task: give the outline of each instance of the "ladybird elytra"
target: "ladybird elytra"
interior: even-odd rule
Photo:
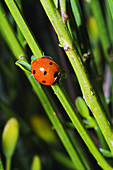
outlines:
[[[36,81],[37,81],[42,84],[51,86],[52,85],[56,84],[60,81],[61,73],[61,68],[50,58],[44,57],[42,58],[38,58],[32,61],[31,66],[31,71]]]

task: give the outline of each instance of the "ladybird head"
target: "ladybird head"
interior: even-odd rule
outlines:
[[[58,84],[60,82],[61,76],[61,72],[57,73],[59,72],[55,72],[54,75],[55,80],[52,85]]]

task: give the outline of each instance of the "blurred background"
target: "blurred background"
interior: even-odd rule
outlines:
[[[25,170],[29,170],[31,166],[34,156],[38,155],[41,161],[41,165],[42,169],[47,170],[54,169],[73,169],[73,164],[70,168],[63,163],[60,162],[60,156],[56,154],[60,153],[64,155],[69,159],[66,151],[59,139],[46,114],[43,108],[32,87],[24,73],[20,68],[15,65],[16,60],[3,38],[2,34],[0,32],[0,142],[1,144],[2,132],[5,124],[9,118],[14,117],[19,121],[19,129],[20,127],[19,137],[15,151],[12,160],[12,169],[16,170],[18,169]],[[77,96],[82,96],[80,88],[77,79],[69,62],[63,50],[59,45],[59,41],[58,40],[56,34],[47,17],[42,7],[40,2],[36,0],[29,0],[25,1],[22,1],[22,12],[31,30],[45,55],[51,56],[56,63],[63,69],[68,73],[66,79],[62,80],[62,83],[74,106],[75,106],[75,100]],[[98,29],[93,16],[91,10],[84,2],[80,1],[82,11],[85,25],[87,30],[87,34],[89,34],[90,44],[94,51],[94,55],[97,66],[92,65],[94,58],[85,54],[91,53],[87,47],[87,38],[83,43],[83,47],[81,51],[83,56],[86,56],[87,60],[85,63],[87,69],[93,81],[93,77],[95,77],[96,70],[98,73],[96,77],[100,83],[102,88],[104,81],[105,68],[106,62],[104,58],[102,58],[103,54],[102,47],[99,38]],[[72,11],[70,1],[67,0],[67,12],[68,18],[67,22],[71,27],[76,43],[77,39],[80,44],[82,34],[76,37],[77,31],[77,25],[74,20],[74,15]],[[58,108],[58,116],[62,122],[70,120],[66,115],[64,110],[51,88],[49,85],[46,89]],[[17,28],[15,23],[8,9],[3,1],[1,2],[6,12],[11,24],[17,33]],[[31,57],[32,53],[26,42],[24,40],[25,45],[25,49],[29,63],[31,62]],[[68,131],[73,134],[81,141],[79,136],[75,129],[69,127]],[[99,143],[95,136],[94,130],[89,130],[93,138],[99,147]],[[2,147],[0,143],[0,150],[1,156],[4,166],[5,164],[5,158],[3,153]],[[104,11],[105,7],[103,1],[100,1],[104,17],[106,18]],[[91,155],[89,156],[92,157],[92,161],[96,168],[100,169]],[[84,146],[87,152],[89,152],[87,148]],[[110,82],[111,76],[108,81]],[[111,85],[108,83],[108,87]],[[108,98],[109,96],[109,90],[108,92]],[[81,30],[84,28],[80,28]]]

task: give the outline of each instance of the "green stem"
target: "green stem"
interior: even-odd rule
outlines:
[[[66,0],[60,0],[60,7],[63,12],[66,13]]]
[[[39,56],[40,58],[42,55],[42,53],[40,49],[39,51],[39,46],[37,46],[37,43],[35,39],[30,30],[26,24],[26,21],[25,23],[24,19],[21,14],[19,10],[18,9],[18,8],[13,0],[5,0],[6,3],[9,8],[9,9],[11,12],[15,20],[24,36],[32,51],[36,58]]]
[[[56,32],[61,39],[62,41],[62,45],[68,57],[75,72],[77,76],[84,98],[95,117],[98,123],[108,145],[112,153],[113,153],[113,138],[112,131],[109,124],[108,120],[105,115],[106,115],[98,98],[91,84],[90,83],[89,79],[82,63],[75,48],[73,46],[73,42],[69,33],[66,27],[63,23],[60,15],[56,9],[52,1],[46,0],[41,0],[42,5],[46,12],[50,20],[54,27]]]
[[[19,27],[18,26],[17,24],[17,35],[20,42],[24,49],[25,45],[25,41],[22,33]],[[20,10],[22,14],[23,13],[22,8],[21,0],[16,0],[16,2],[18,5],[18,6]]]
[[[107,0],[105,0],[106,14],[106,19],[109,32],[109,36],[111,41],[112,48],[113,50],[113,35],[112,37],[113,33],[113,1]],[[111,107],[112,107],[111,111],[111,115],[109,115],[113,117],[113,75],[112,73],[111,84]],[[109,9],[110,6],[111,12]]]
[[[111,11],[112,19],[113,17],[113,1],[112,0],[108,0],[109,6],[109,7]]]
[[[109,46],[110,46],[109,38],[108,37],[106,27],[102,13],[102,11],[98,0],[91,0],[91,8],[95,17],[98,27],[100,38],[102,45],[105,56],[108,63],[110,67],[112,72],[113,72],[113,68],[112,64],[113,66],[113,61],[111,61],[109,55],[108,56],[108,51],[107,51]],[[113,2],[112,3],[113,5]]]
[[[55,5],[57,9],[58,7],[58,0],[53,0],[53,1]]]
[[[40,84],[37,83],[34,79],[35,78],[30,78],[32,79],[29,79],[31,83],[35,90],[35,91],[41,102],[50,119],[58,134],[68,153],[73,161],[74,164],[76,169],[80,169],[85,170],[85,168],[82,162],[76,152],[69,139],[60,122],[56,115],[56,114],[51,104],[47,98],[47,97],[44,92]],[[13,48],[14,48],[13,50],[11,45],[10,47],[10,44],[13,44],[12,39],[8,39],[9,33],[9,31],[5,32],[6,41],[7,41],[10,48],[14,51],[15,50],[15,53],[17,59],[21,52],[24,53],[23,49],[22,48],[16,38],[13,33],[13,31],[11,31],[9,27],[10,27],[9,24],[7,24],[6,24],[7,20],[4,14],[6,14],[5,13],[0,3],[0,16],[6,25],[4,25],[5,28],[7,26],[7,30],[10,30],[10,36],[14,36],[13,40],[14,40],[15,45]],[[4,34],[5,29],[2,29],[4,28],[0,26],[0,31],[1,29]],[[26,73],[28,79],[31,73],[27,72]],[[17,43],[19,47],[20,45],[20,50],[15,49],[15,48],[16,45],[16,49],[17,47]],[[0,21],[1,25],[3,24]],[[38,45],[37,48],[39,51]]]
[[[55,159],[67,168],[72,169],[74,170],[75,168],[74,164],[72,162],[68,157],[57,151],[53,151],[52,154]]]
[[[97,123],[95,124],[97,124],[94,128],[95,131],[97,135],[100,142],[102,148],[104,149],[108,149],[108,147],[104,139],[99,127]]]
[[[70,142],[62,126],[57,117],[46,96],[42,89],[40,84],[37,85],[37,83],[34,79],[34,82],[31,78],[30,81],[32,85],[33,86],[36,93],[38,97],[39,97],[42,104],[44,108],[47,113],[49,118],[54,126],[54,127],[56,130],[61,140],[70,156],[73,161],[73,164],[74,162],[76,168],[81,170],[84,169],[85,169],[82,163],[77,155],[77,154]],[[38,90],[37,86],[38,88],[38,85],[40,90]]]
[[[74,1],[76,0],[70,0],[71,5],[74,16],[75,20],[77,24],[78,29],[80,26],[82,26],[82,15],[81,8],[80,8],[78,0]]]
[[[112,37],[113,33],[113,21],[112,17],[111,12],[113,13],[113,11],[110,12],[109,7],[108,0],[105,0],[105,4],[106,16],[106,20],[109,33],[109,37],[111,41],[112,49],[113,47],[113,35]],[[113,6],[113,1],[112,4]],[[111,5],[110,6],[111,8]]]
[[[11,158],[7,158],[6,161],[6,170],[10,170],[11,168]]]
[[[88,148],[84,147],[84,143],[85,142],[81,141],[81,138],[78,133],[77,133],[73,131],[73,132],[69,130],[67,130],[67,132],[73,144],[76,148],[76,150],[80,156],[81,160],[83,160],[84,165],[85,165],[87,170],[91,170],[89,169],[94,170],[95,169],[91,160],[90,157],[89,152],[86,156],[87,149]],[[82,145],[82,149],[81,147]],[[88,165],[87,163],[88,161]],[[77,146],[79,147],[76,147]]]
[[[76,21],[77,26],[79,35],[77,35],[78,39],[82,40],[81,41],[80,43],[82,55],[83,58],[83,53],[90,52],[92,55],[92,51],[91,46],[90,44],[88,35],[86,30],[86,26],[83,19],[84,18],[82,12],[80,5],[79,0],[70,0],[71,6],[75,21]],[[82,35],[81,33],[82,31]]]
[[[111,83],[111,101],[112,111],[112,115],[111,115],[113,118],[113,76],[112,74]]]
[[[57,85],[53,87],[57,96],[61,97],[62,103],[68,113],[75,126],[79,132],[81,135],[81,136],[86,142],[89,149],[92,148],[93,150],[91,151],[93,155],[95,158],[104,169],[112,169],[110,166],[102,156],[98,150],[94,143],[89,137],[89,136],[85,130],[84,129],[80,122],[80,119],[78,122],[78,116],[77,118],[75,110],[73,107],[70,103],[66,98],[62,98],[64,92],[63,91],[60,86]],[[47,98],[41,87],[41,85],[36,83],[36,81],[35,81],[31,78],[30,80],[36,92],[36,93],[39,97],[43,106],[47,112],[48,115],[59,135],[70,156],[75,164],[79,164],[78,163],[76,160],[79,158],[77,157],[76,159],[75,155],[76,155],[72,146],[67,139],[67,137],[58,119],[55,114],[55,113],[50,104],[49,102],[48,104]],[[72,47],[72,41],[70,41],[70,34],[68,38],[67,35],[67,29],[65,32],[66,34],[63,35],[63,40],[61,36],[62,41],[65,40],[65,42],[62,44],[65,45],[65,50],[66,48],[67,47]],[[13,5],[13,8],[11,8],[13,1],[9,0],[6,0],[7,5],[10,6],[10,10],[16,12],[14,8],[15,8],[15,5]],[[57,13],[60,20],[59,20],[61,24],[62,25],[60,30],[62,35],[62,27],[64,30],[64,26],[61,17],[59,17],[59,13]],[[18,17],[16,17],[16,21],[21,25],[21,16],[18,21]],[[34,42],[33,36],[30,42],[29,40],[28,42],[30,47],[32,43],[31,41],[33,40]],[[26,30],[21,27],[23,34],[25,34],[27,33],[23,31]],[[18,13],[15,13],[14,16],[15,17]],[[83,165],[81,165],[82,169],[84,169]],[[47,6],[50,1],[48,1]],[[82,133],[82,129],[83,131],[85,133]],[[29,76],[27,72],[27,76]],[[76,123],[77,123],[77,127],[76,127]],[[55,10],[56,12],[56,7]],[[39,51],[38,47],[37,48]],[[79,167],[80,169],[80,164]],[[66,40],[64,39],[66,38]],[[88,136],[88,140],[87,138]],[[51,5],[50,6],[51,8]],[[53,13],[53,10],[52,11]],[[26,25],[25,26],[26,28]],[[65,38],[64,37],[65,35]]]
[[[75,110],[71,103],[71,102],[65,92],[64,89],[63,89],[61,84],[58,86],[52,86],[52,88],[54,88],[55,93],[59,99],[65,109],[68,114],[68,115],[76,128],[79,133],[89,149],[92,154],[98,162],[100,166],[107,170],[106,162],[98,150],[96,146],[86,130],[83,126],[78,115],[76,114],[75,116]],[[108,168],[110,168],[109,166]]]
[[[60,0],[60,11],[61,9],[60,13],[61,11],[61,16],[64,22],[66,21],[64,20],[68,18],[64,18],[68,15],[66,15],[66,0]]]
[[[15,54],[14,55],[20,56],[21,55],[25,56],[25,54],[21,45],[20,45],[18,40],[17,39],[15,33],[14,35],[14,31],[12,34],[12,30],[11,26],[8,21],[7,18],[6,14],[5,14],[3,9],[0,3],[0,30],[2,34],[3,34],[6,41],[10,47],[11,51]],[[9,29],[4,29],[4,28],[8,28]],[[9,36],[6,35],[8,34]],[[14,47],[15,45],[15,49]]]
[[[4,170],[3,165],[0,157],[0,170]]]

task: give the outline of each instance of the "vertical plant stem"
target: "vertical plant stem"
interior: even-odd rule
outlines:
[[[14,54],[14,55],[18,54],[18,56],[22,55],[25,56],[25,54],[21,45],[19,45],[19,43],[20,42],[16,39],[16,36],[13,32],[12,34],[12,30],[11,26],[7,20],[6,14],[5,14],[1,4],[0,2],[0,25],[1,29],[0,30],[2,34],[3,34],[5,39],[8,43],[10,47],[10,48]],[[4,29],[4,28],[8,28],[9,29]],[[12,40],[12,41],[9,40],[13,39]],[[16,43],[17,41],[18,41],[18,43]],[[6,35],[8,34],[9,36]],[[15,45],[15,49],[14,47]]]
[[[79,34],[78,38],[79,36],[81,40],[80,46],[82,47],[82,56],[83,58],[83,50],[86,54],[86,52],[90,52],[92,55],[92,51],[91,46],[90,44],[88,34],[87,36],[86,25],[84,23],[82,12],[80,5],[79,0],[70,0],[72,11],[77,25]],[[82,31],[82,35],[81,33]],[[82,46],[81,45],[82,43]]]
[[[108,149],[108,147],[105,141],[100,129],[97,123],[95,124],[97,124],[94,128],[100,142],[102,148],[107,149]]]
[[[66,11],[66,0],[60,0],[60,11],[63,22],[66,23],[68,17]],[[60,37],[59,36],[59,38],[60,38]]]
[[[43,89],[40,84],[37,83],[33,78],[29,79],[29,77],[31,73],[27,72],[26,73],[26,74],[31,83],[34,88],[36,93],[40,100],[44,108],[48,115],[48,116],[56,130],[62,142],[66,148],[66,149],[72,160],[74,164],[76,169],[85,170],[85,167],[83,163],[80,159],[74,148],[69,139],[58,118],[57,117],[55,112],[51,104],[47,98],[46,94],[44,93]],[[13,32],[10,27],[9,24],[7,24],[7,20],[4,14],[6,14],[5,13],[1,5],[0,3],[0,18],[2,18],[2,21],[5,21],[0,24],[2,25],[3,23],[5,28],[7,26],[7,32],[5,32],[6,41],[7,41],[9,46],[15,53],[17,60],[22,51],[23,54],[24,52],[22,48],[13,33]],[[8,38],[9,34],[9,32],[8,30],[10,30],[10,36],[14,36],[14,38],[12,40],[10,37],[10,39]],[[3,27],[3,25],[0,29],[3,33],[5,31]],[[11,48],[13,47],[9,45],[15,43],[15,46],[13,46],[14,49]],[[20,46],[19,50],[16,49],[19,45]],[[38,45],[37,48],[39,51]],[[12,41],[13,40],[13,43]],[[18,46],[17,45],[18,43]],[[10,161],[9,162],[10,164]]]
[[[107,170],[107,167],[105,162],[103,162],[104,160],[102,156],[95,145],[94,144],[88,133],[83,126],[78,116],[76,115],[75,117],[75,113],[74,108],[71,103],[63,88],[62,87],[61,83],[60,86],[56,86],[52,87],[54,86],[51,87],[54,88],[55,93],[59,99],[65,109],[68,114],[68,115],[76,128],[79,133],[88,147],[90,151],[95,158],[97,160],[98,160],[99,165]],[[109,166],[108,168],[110,168]]]
[[[113,17],[113,1],[112,0],[108,0],[109,6],[109,7],[111,11],[112,19]]]
[[[53,1],[55,5],[57,9],[58,7],[58,0],[53,0]]]
[[[25,41],[22,33],[19,27],[18,26],[19,25],[16,25],[17,27],[17,35],[20,42],[24,49],[25,45]],[[22,13],[23,13],[22,8],[21,0],[16,0],[16,4],[17,3],[19,8],[21,12]]]
[[[0,157],[0,170],[4,170],[3,165]]]
[[[62,17],[64,24],[66,22],[68,17],[66,13],[66,0],[60,0],[60,8],[61,12],[60,10],[61,16]]]
[[[38,49],[41,47],[37,47],[37,43],[31,32],[26,24],[19,10],[18,9],[18,8],[13,0],[5,0],[5,1],[9,8],[14,18],[23,34],[26,40],[30,47],[33,52],[33,53],[37,59],[38,56],[40,56],[41,58],[42,54],[41,50]],[[21,20],[21,25],[19,21]]]
[[[66,13],[66,0],[60,0],[60,7],[63,12]]]
[[[62,45],[68,57],[75,72],[77,76],[79,83],[81,87],[82,92],[86,102],[89,107],[94,115],[98,123],[108,145],[112,153],[113,153],[113,136],[109,121],[108,120],[106,117],[106,115],[102,107],[102,104],[100,103],[98,98],[92,86],[86,73],[83,65],[80,59],[76,50],[73,46],[73,42],[69,33],[66,27],[63,23],[61,17],[56,9],[54,5],[51,1],[47,0],[40,0],[44,9],[45,9],[46,13],[54,27],[57,34],[61,37],[62,41]]]
[[[70,161],[72,160],[67,159],[69,158],[57,151],[53,151],[52,154],[55,159],[59,162],[65,166],[67,167],[65,168],[73,169],[74,170],[75,169],[74,164]]]
[[[106,19],[109,32],[109,36],[111,41],[112,50],[113,48],[113,35],[112,37],[113,33],[113,1],[107,0],[105,0],[106,14]],[[110,76],[112,76],[111,79],[111,100],[112,106],[111,104],[112,108],[111,111],[112,109],[111,115],[113,118],[113,74]],[[111,10],[112,11],[109,10],[110,8]]]
[[[95,17],[98,27],[100,38],[102,45],[105,56],[106,59],[110,67],[112,73],[113,71],[113,61],[111,60],[110,59],[109,54],[108,56],[108,51],[107,51],[109,46],[110,46],[109,38],[108,37],[106,27],[102,13],[102,11],[98,0],[91,0],[91,8]]]
[[[11,170],[11,158],[7,158],[6,161],[6,170]]]
[[[111,96],[112,108],[112,118],[113,116],[113,76],[112,74],[111,83]]]
[[[59,135],[60,138],[69,154],[74,163],[76,168],[82,170],[82,169],[85,170],[85,168],[83,164],[80,160],[77,154],[73,148],[73,147],[70,142],[63,128],[56,115],[48,100],[47,99],[47,98],[41,87],[41,86],[39,83],[40,90],[37,89],[37,83],[36,81],[32,81],[32,79],[30,79],[30,81],[32,85],[33,86],[36,93],[40,99],[41,102],[44,108],[47,113],[49,118],[54,126],[56,130]]]
[[[78,0],[70,0],[71,5],[74,17],[77,24],[78,29],[80,26],[82,26],[82,16],[81,18],[82,14],[81,11]]]
[[[59,86],[57,85],[52,87],[63,105],[74,124],[77,129],[82,137],[86,143],[88,147],[97,161],[99,162],[100,166],[107,170],[108,169],[112,169],[110,165],[108,164],[104,158],[100,153],[92,140],[87,133],[87,132],[82,125],[81,122],[76,114],[75,110],[71,104],[68,100],[68,97],[65,95],[63,90],[61,86]],[[75,161],[79,158],[74,156],[76,155],[72,147],[73,146],[69,144],[69,140],[67,143],[67,137],[64,131],[61,127],[61,124],[57,123],[59,122],[57,118],[56,120],[56,116],[55,113],[50,104],[50,102],[48,105],[48,103],[43,92],[40,84],[38,84],[31,78],[30,80],[35,90],[41,101],[43,106],[47,112],[50,119],[54,125],[54,126],[69,154],[75,164],[78,163]],[[66,28],[64,31],[64,25],[62,20],[56,8],[53,10],[50,3],[52,3],[52,1],[47,1],[49,2],[44,1],[48,4],[44,4],[49,8],[50,8],[51,14],[55,17],[54,12],[52,11],[57,12],[57,16],[61,25],[59,28],[60,34],[61,32],[62,38],[61,36],[63,46],[65,46],[65,50],[70,47],[71,51],[71,53],[74,55],[70,55],[70,59],[71,57],[75,63],[74,57],[75,57],[76,52],[75,49],[73,54],[72,45],[72,40],[70,40],[70,36],[69,33],[67,38],[67,30]],[[5,1],[16,19],[15,19],[21,26],[21,16],[19,19],[18,16],[17,18],[19,10],[17,13],[17,7],[16,10],[12,8],[15,8],[15,5],[11,3],[15,3],[11,0],[5,0]],[[34,41],[33,37],[28,40],[29,46],[31,46],[34,44],[30,41]],[[86,87],[90,84],[87,85],[87,80],[88,79],[84,80],[84,76],[82,80],[81,78],[81,82],[84,83],[83,80],[86,81],[85,83],[85,87]],[[108,135],[107,137],[109,137],[109,132],[111,136],[110,130],[107,125]],[[23,34],[26,34],[25,29],[21,27]],[[78,58],[77,62],[79,62],[75,65],[79,64],[80,60]],[[81,166],[83,170],[84,168],[83,164],[82,163]],[[56,32],[58,28],[56,26],[55,28]],[[83,70],[79,70],[81,74]],[[91,95],[91,88],[89,94]],[[53,21],[54,21],[55,18],[53,18],[52,22]],[[83,77],[85,73],[83,71]],[[22,24],[24,21],[25,20],[22,20]],[[77,67],[77,72],[78,70],[78,65]],[[105,121],[104,123],[104,125],[106,125]],[[24,25],[26,28],[25,22]],[[12,12],[13,11],[15,11],[15,13]],[[27,33],[29,34],[29,30]],[[82,90],[86,90],[88,89],[84,89]],[[30,34],[31,36],[33,35],[31,34]],[[69,53],[70,51],[70,50],[68,51]],[[98,113],[101,114],[101,113],[102,112]],[[59,27],[59,22],[58,25]],[[37,48],[39,51],[38,47]],[[27,77],[29,76],[28,74]],[[107,121],[106,119],[104,120]],[[79,167],[80,169],[80,164]],[[64,132],[64,136],[63,134]]]
[[[105,1],[105,8],[106,12],[105,10],[106,14],[106,17],[107,25],[109,33],[109,37],[111,41],[112,49],[113,47],[113,35],[112,37],[113,33],[113,20],[110,9],[109,10],[109,6],[108,2],[110,1],[106,0]],[[113,4],[113,3],[112,2],[112,4]],[[110,6],[111,8],[111,5]]]
[[[77,134],[79,133],[72,132],[72,130],[70,134],[70,130],[67,130],[67,132],[74,146],[78,146],[76,149],[79,154],[81,159],[83,160],[84,164],[85,165],[87,170],[91,170],[89,169],[94,170],[95,168],[94,169],[93,164],[91,160],[90,161],[89,153],[86,155],[87,150],[84,146],[83,148],[84,144],[82,140],[81,142],[81,139],[79,135]],[[82,144],[82,149],[81,147]],[[88,161],[88,165],[87,163]]]

